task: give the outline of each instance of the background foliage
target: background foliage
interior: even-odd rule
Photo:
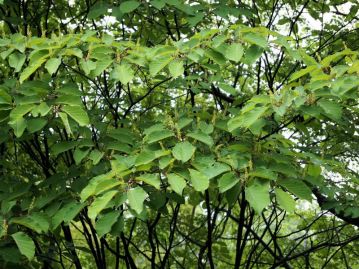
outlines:
[[[0,42],[0,127],[1,221],[0,262],[2,268],[281,268],[358,268],[359,211],[358,196],[358,87],[359,83],[358,36],[358,2],[354,0],[189,1],[156,0],[148,1],[68,1],[2,0],[0,4],[2,38]]]

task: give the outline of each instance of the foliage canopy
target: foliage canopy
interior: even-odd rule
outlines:
[[[358,96],[359,76],[358,2],[337,0],[205,1],[152,0],[148,1],[112,1],[82,0],[69,1],[1,0],[0,5],[1,26],[0,55],[0,158],[1,190],[0,265],[4,268],[224,268],[359,268],[358,137]]]

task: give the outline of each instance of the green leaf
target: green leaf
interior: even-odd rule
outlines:
[[[95,62],[91,60],[89,60],[81,59],[80,61],[80,65],[82,69],[85,73],[86,75],[90,74],[91,71],[96,69],[96,62]]]
[[[193,155],[196,149],[192,144],[187,141],[183,142],[181,142],[176,144],[172,150],[172,153],[175,158],[176,159],[182,161],[183,163],[188,161]]]
[[[117,64],[111,74],[111,78],[115,80],[116,81],[120,81],[121,83],[126,85],[128,83],[134,78],[134,72],[129,64],[125,63],[120,63],[122,64]]]
[[[159,168],[162,169],[166,168],[166,167],[172,163],[173,163],[174,159],[170,156],[166,156],[164,157],[159,159]]]
[[[266,106],[261,106],[259,107],[255,107],[255,108],[232,119],[228,121],[228,130],[231,132],[240,127],[247,128],[248,128],[253,124],[261,117],[262,117],[269,108]]]
[[[61,59],[57,58],[52,58],[50,59],[46,62],[45,67],[49,73],[50,74],[52,75],[53,74],[57,71],[58,68],[61,63]]]
[[[285,210],[290,213],[294,211],[296,203],[294,199],[293,199],[291,195],[278,188],[275,190],[276,196],[277,201],[279,205],[279,206]]]
[[[183,61],[175,60],[177,61],[173,61],[169,64],[169,68],[168,66],[171,76],[174,78],[176,78],[180,76],[184,73],[184,68]]]
[[[250,172],[249,175],[250,176],[254,177],[258,177],[271,180],[276,180],[278,176],[276,173],[267,168],[263,167],[258,167],[254,169],[256,170]]]
[[[193,119],[189,118],[182,118],[178,120],[177,125],[179,130],[180,130],[193,122]]]
[[[63,111],[69,115],[72,118],[81,126],[85,126],[90,124],[90,122],[88,116],[86,112],[82,107],[78,106],[68,106],[68,105],[62,107],[62,111]]]
[[[248,42],[259,46],[263,48],[266,48],[268,46],[267,41],[265,37],[257,33],[248,33],[243,36],[243,39]]]
[[[11,235],[15,242],[21,254],[22,254],[27,257],[28,260],[32,260],[35,254],[35,245],[32,239],[26,234],[22,232],[18,232],[16,233]]]
[[[74,152],[73,156],[75,161],[76,165],[79,165],[83,159],[87,156],[90,150],[91,149],[83,150],[79,148],[77,148]]]
[[[166,1],[164,0],[153,0],[150,2],[152,6],[153,6],[159,10],[163,8],[166,4]]]
[[[108,9],[108,6],[105,4],[101,2],[97,2],[96,4],[91,7],[90,11],[87,16],[89,20],[90,19],[95,19],[101,16],[106,14]]]
[[[207,134],[200,132],[192,132],[185,135],[199,141],[211,147],[213,146],[214,142],[212,138],[212,137]]]
[[[126,2],[122,2],[120,6],[120,11],[123,13],[129,13],[135,10],[139,7],[140,3],[137,1],[124,1]]]
[[[278,181],[277,181],[279,185],[284,187],[289,191],[298,197],[302,199],[304,199],[310,201],[312,200],[312,192],[310,188],[302,181],[301,180],[285,179],[278,179]]]
[[[218,186],[220,193],[226,192],[228,190],[235,186],[239,181],[239,180],[236,175],[232,172],[231,172],[224,174],[218,181]]]
[[[110,189],[122,183],[121,182],[121,181],[117,179],[113,178],[115,174],[114,172],[110,172],[106,174],[99,175],[91,179],[87,185],[83,188],[80,194],[81,201],[85,201],[87,199],[91,196],[96,195],[100,193]]]
[[[47,104],[46,102],[41,102],[41,103],[32,109],[31,112],[34,117],[36,117],[40,115],[42,116],[46,116],[49,112],[51,109]]]
[[[26,114],[32,110],[35,106],[35,104],[25,104],[23,105],[18,105],[11,111],[10,116],[10,121],[15,121],[20,119]]]
[[[169,56],[160,56],[162,57],[157,57],[155,58],[150,62],[149,67],[150,75],[153,77],[165,67],[173,60],[173,58]]]
[[[46,60],[46,56],[45,56],[38,59],[34,62],[31,62],[30,65],[25,68],[21,74],[19,79],[20,83],[21,83],[33,74]]]
[[[213,60],[216,63],[220,65],[224,65],[226,62],[226,60],[222,53],[219,52],[212,49],[208,49],[207,51],[206,49],[206,56]]]
[[[152,162],[152,161],[156,159],[156,156],[154,151],[143,151],[136,157],[135,164],[137,166],[148,164]]]
[[[149,144],[160,141],[161,140],[174,136],[173,132],[169,130],[167,130],[163,129],[165,130],[155,131],[150,133],[146,136],[144,140]]]
[[[96,222],[95,227],[98,237],[100,237],[100,238],[111,231],[112,227],[117,221],[118,217],[120,216],[118,211],[114,211],[107,213],[99,218]]]
[[[93,165],[97,165],[100,161],[104,155],[104,153],[99,151],[99,150],[94,149],[96,150],[91,151],[91,152],[88,158],[93,161]]]
[[[289,83],[315,70],[319,68],[315,65],[310,65],[312,66],[309,66],[294,73],[291,77],[289,81]]]
[[[32,119],[28,120],[26,125],[28,130],[30,133],[34,133],[43,129],[46,124],[47,124],[47,120],[42,118],[37,118],[39,119]]]
[[[46,215],[42,213],[31,213],[33,214],[21,217],[12,218],[10,222],[16,224],[24,226],[38,233],[47,232],[49,228],[49,221]]]
[[[132,209],[135,210],[136,213],[139,214],[143,211],[144,203],[145,200],[147,196],[147,194],[142,188],[138,186],[129,190],[127,195],[128,195],[129,204]]]
[[[136,177],[137,182],[138,181],[142,181],[150,185],[155,187],[156,189],[160,189],[160,186],[161,182],[158,174],[143,174]]]
[[[318,105],[324,110],[326,115],[331,119],[335,121],[340,121],[340,120],[342,116],[342,107],[337,103],[324,99],[322,99],[318,101]]]
[[[94,202],[88,207],[88,215],[90,219],[95,219],[100,212],[104,209],[111,200],[118,192],[117,190],[112,190],[114,191],[109,191],[100,196],[95,198]]]
[[[71,222],[80,212],[83,208],[84,208],[85,204],[73,201],[70,202],[65,204],[61,209],[56,212],[54,216],[52,216],[51,226],[52,230],[55,230],[62,222],[67,223]]]
[[[54,144],[51,148],[51,152],[56,156],[62,153],[74,148],[77,144],[77,142],[75,141],[63,141],[56,144]]]
[[[61,119],[66,131],[68,134],[72,134],[71,128],[69,123],[67,114],[63,112],[59,112],[59,115]]]
[[[264,208],[270,203],[269,188],[269,180],[255,179],[251,185],[247,187],[246,187],[245,191],[246,199],[254,210],[258,213],[261,213]]]
[[[227,59],[235,62],[239,62],[241,59],[243,55],[244,51],[243,46],[238,43],[234,43],[230,45],[229,45],[225,51],[225,53],[224,54]]]
[[[255,45],[253,45],[249,47],[245,52],[244,59],[243,57],[242,62],[248,65],[251,65],[256,62],[257,59],[262,55],[263,51],[264,51],[262,47]]]
[[[189,169],[191,181],[192,185],[196,191],[200,191],[201,192],[209,188],[209,178],[204,174],[198,171],[193,169]]]
[[[22,67],[25,62],[26,58],[25,54],[20,53],[18,52],[14,52],[14,53],[10,55],[8,59],[9,63],[10,66],[16,70],[13,71],[18,72],[20,71]]]
[[[183,190],[186,186],[186,182],[185,179],[177,174],[172,173],[168,173],[170,174],[167,174],[168,183],[169,183],[173,191],[174,191],[180,195],[182,195]]]
[[[21,118],[14,121],[9,122],[9,125],[13,128],[15,136],[17,137],[21,137],[23,134],[26,128],[27,124],[26,120],[23,118]]]

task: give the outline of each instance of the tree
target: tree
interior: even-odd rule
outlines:
[[[358,2],[354,0],[188,1],[159,0],[143,1],[108,1],[86,0],[67,1],[1,0],[0,5],[2,39],[0,43],[1,68],[0,81],[1,226],[0,261],[2,268],[299,268],[358,268],[359,225],[358,180],[358,87],[359,83],[358,36]]]

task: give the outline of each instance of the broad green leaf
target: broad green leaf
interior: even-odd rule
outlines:
[[[147,194],[142,188],[138,186],[129,190],[127,194],[129,202],[130,207],[138,214],[140,214],[143,210],[144,206],[144,202],[147,196]]]
[[[38,119],[33,119],[27,120],[27,122],[26,126],[27,130],[31,133],[35,133],[35,132],[39,131],[44,128],[44,127],[47,123],[47,120],[42,118],[36,118]]]
[[[258,167],[254,169],[256,170],[250,172],[249,175],[249,176],[263,178],[271,180],[276,180],[278,176],[276,173],[267,168],[263,167]]]
[[[152,132],[145,137],[145,141],[149,144],[154,143],[167,138],[174,136],[173,132],[169,130],[162,130],[160,131],[156,131]]]
[[[199,141],[211,147],[213,146],[214,142],[212,138],[212,137],[207,134],[200,132],[192,132],[185,135]]]
[[[256,62],[257,59],[259,59],[263,52],[264,51],[262,47],[255,45],[253,45],[249,47],[245,52],[244,59],[243,57],[242,62],[248,65],[251,65]]]
[[[198,125],[199,129],[205,134],[211,134],[213,132],[214,128],[215,127],[211,124],[209,124],[203,121],[200,121]]]
[[[107,213],[100,217],[96,222],[95,227],[98,237],[100,237],[100,238],[111,231],[112,227],[116,222],[119,216],[120,216],[119,211],[114,211]]]
[[[61,119],[67,133],[68,134],[72,134],[71,128],[69,123],[67,114],[63,112],[59,112],[59,115]]]
[[[342,114],[342,107],[337,103],[324,99],[322,99],[318,101],[318,105],[324,110],[326,115],[331,119],[335,121],[340,121]]]
[[[78,148],[74,151],[74,152],[73,156],[76,164],[79,165],[83,159],[87,156],[90,150],[90,149],[85,150]]]
[[[166,156],[164,157],[159,159],[159,167],[160,169],[164,169],[169,165],[172,163],[173,163],[174,159],[170,156]]]
[[[183,61],[175,60],[170,63],[168,67],[171,75],[174,78],[176,78],[180,76],[184,73],[184,70]]]
[[[85,126],[90,124],[90,122],[88,116],[86,112],[82,107],[78,106],[63,106],[62,108],[62,112],[63,111],[69,115],[72,118],[81,126]]]
[[[269,108],[266,106],[259,106],[261,107],[256,107],[248,112],[247,112],[229,120],[227,126],[228,124],[228,130],[231,132],[240,127],[247,128],[248,128],[253,124],[266,113]]]
[[[270,203],[269,188],[269,181],[267,180],[259,179],[255,179],[251,185],[247,187],[246,187],[245,191],[246,199],[254,210],[258,213],[261,213],[264,208]]]
[[[149,3],[151,3],[151,5],[160,10],[161,9],[166,5],[166,1],[164,0],[153,0]]]
[[[244,51],[243,46],[238,43],[234,43],[230,45],[226,48],[226,49],[224,54],[227,59],[235,62],[239,62],[241,59],[243,55]]]
[[[304,199],[310,201],[312,200],[312,192],[310,188],[302,181],[301,180],[287,179],[280,179],[277,181],[279,185],[284,187],[289,191],[298,197],[302,199]]]
[[[9,65],[15,69],[15,70],[13,71],[18,72],[20,71],[22,67],[25,62],[26,58],[25,54],[19,53],[20,52],[15,52],[9,56],[8,61],[9,61]]]
[[[248,42],[259,46],[263,48],[266,48],[268,46],[266,38],[258,33],[248,33],[243,36],[243,39]]]
[[[28,260],[32,260],[34,258],[35,252],[35,245],[32,239],[26,234],[22,232],[18,232],[16,233],[11,235],[15,242],[21,254],[22,254],[27,257]]]
[[[31,114],[35,117],[40,116],[38,115],[42,116],[46,116],[49,113],[51,109],[47,104],[46,102],[41,102],[40,104],[36,106],[31,110]]]
[[[12,218],[10,222],[16,224],[24,226],[28,228],[37,232],[38,233],[47,232],[49,228],[49,220],[47,216],[45,214],[41,213],[33,213],[30,215],[19,217]]]
[[[95,19],[101,16],[106,14],[108,9],[108,6],[106,4],[101,2],[97,2],[98,3],[94,3],[96,4],[92,6],[87,16],[90,20]]]
[[[196,162],[192,162],[192,166],[196,168],[197,170],[201,172],[205,175],[210,179],[215,177],[221,174],[230,170],[230,166],[226,164],[220,162],[208,163],[199,163],[195,161]]]
[[[20,118],[14,121],[9,122],[9,125],[13,128],[15,136],[17,137],[21,137],[23,134],[26,128],[27,124],[26,120],[24,118]]]
[[[45,67],[49,73],[50,75],[54,74],[57,70],[59,66],[61,63],[61,59],[59,58],[52,58],[50,59],[46,62]]]
[[[160,189],[160,186],[161,182],[158,174],[143,174],[136,177],[137,182],[138,181],[142,181],[150,185],[155,187],[156,189]]]
[[[131,130],[124,128],[120,128],[116,129],[111,129],[107,131],[107,135],[123,143],[133,145],[134,139],[135,138],[133,132],[132,134]]]
[[[89,60],[81,59],[80,61],[80,65],[82,69],[85,73],[86,75],[90,74],[91,71],[96,69],[96,62],[95,62],[91,60]]]
[[[88,157],[91,161],[92,159],[93,165],[97,165],[100,161],[104,155],[104,153],[99,151],[99,150],[94,149],[96,150],[92,150],[89,156]]]
[[[218,186],[219,190],[221,193],[225,192],[230,189],[234,187],[239,181],[239,180],[236,175],[232,172],[231,172],[224,174],[218,181]]]
[[[150,62],[149,67],[150,75],[153,77],[165,67],[173,60],[173,58],[169,56],[160,56],[162,57],[157,57],[155,58]]]
[[[209,188],[209,178],[204,174],[198,171],[193,169],[189,169],[191,181],[193,187],[196,191],[200,191],[201,192]]]
[[[172,150],[172,153],[175,158],[176,159],[182,161],[183,163],[188,161],[193,155],[196,149],[192,144],[187,141],[183,142],[181,142],[176,144]]]
[[[285,210],[290,213],[294,211],[296,203],[294,199],[293,199],[291,195],[278,188],[275,189],[275,190],[277,202],[278,202],[279,206]]]
[[[121,63],[116,65],[111,74],[111,78],[117,81],[119,81],[123,84],[127,84],[128,83],[132,80],[134,76],[134,72],[129,64],[125,63]]]
[[[152,162],[152,161],[156,159],[156,156],[154,151],[143,151],[136,157],[135,164],[137,166],[148,164]]]
[[[94,202],[88,207],[88,215],[90,219],[95,219],[100,212],[104,209],[113,197],[113,196],[117,194],[119,192],[116,190],[112,190],[114,191],[109,191],[100,196],[95,198]]]
[[[315,65],[310,65],[312,66],[309,66],[294,73],[291,77],[289,81],[289,83],[315,70],[319,68]]]
[[[55,156],[59,155],[59,154],[67,151],[74,148],[77,144],[77,142],[75,141],[63,141],[56,144],[51,147],[51,151]]]
[[[229,85],[224,83],[219,83],[219,88],[224,91],[234,96],[238,95],[238,91],[236,89]]]
[[[81,201],[85,201],[86,200],[91,196],[95,195],[99,193],[107,190],[118,185],[122,182],[112,177],[116,174],[112,172],[109,173],[100,175],[99,175],[91,179],[87,185],[82,190],[80,194]]]
[[[52,230],[54,230],[63,222],[67,224],[68,223],[72,221],[80,212],[83,208],[84,208],[85,204],[73,201],[72,201],[68,203],[67,203],[59,210],[58,210],[52,218],[51,226]]]
[[[180,195],[182,195],[183,190],[186,186],[186,182],[185,179],[177,174],[172,173],[168,173],[170,174],[167,174],[168,183],[170,184],[171,189]]]
[[[129,13],[135,10],[139,7],[140,3],[140,2],[132,0],[130,1],[126,1],[121,3],[120,7],[120,11],[123,13]]]
[[[32,75],[46,60],[46,58],[45,56],[38,59],[34,62],[30,62],[29,66],[26,67],[22,72],[19,79],[20,83],[21,83]]]
[[[179,130],[180,130],[185,127],[192,123],[193,121],[193,119],[189,118],[181,118],[180,120],[179,118],[177,125]]]
[[[224,65],[226,62],[226,60],[222,53],[219,52],[212,49],[208,49],[207,51],[206,49],[206,56],[213,60],[216,63],[220,65]]]
[[[33,109],[36,105],[34,104],[25,104],[23,105],[18,105],[11,111],[10,116],[10,121],[15,121],[22,118],[22,117]]]

